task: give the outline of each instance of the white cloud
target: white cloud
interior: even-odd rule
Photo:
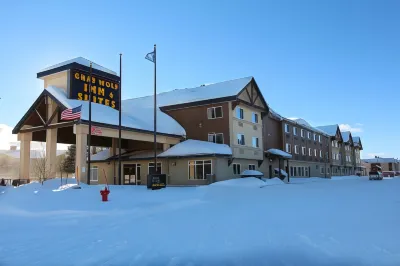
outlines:
[[[342,131],[350,131],[351,133],[362,132],[363,132],[363,128],[362,130],[361,125],[362,124],[356,123],[354,127],[349,124],[340,124],[339,126]]]
[[[361,123],[355,123],[355,126],[363,126],[363,124]]]
[[[18,150],[20,145],[20,144],[17,139],[17,135],[12,134],[12,129],[11,127],[4,124],[0,124],[0,150],[9,150],[11,145],[14,145],[18,147]],[[41,150],[45,149],[46,145],[45,143],[37,142],[31,142],[31,150]],[[65,144],[57,144],[57,149],[60,150],[65,150],[67,149],[69,145]]]

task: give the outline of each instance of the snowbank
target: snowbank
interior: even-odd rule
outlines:
[[[239,178],[216,182],[210,185],[211,186],[220,186],[239,187],[246,187],[259,188],[264,185],[265,185],[265,182],[264,181],[254,177],[249,177],[245,178]]]
[[[261,178],[264,174],[262,172],[254,170],[244,170],[241,174],[241,176],[246,176],[250,177],[251,176],[256,177],[260,176]]]
[[[273,178],[269,179],[265,178],[261,179],[266,183],[262,186],[264,187],[265,186],[280,185],[284,185],[286,183],[284,182],[280,179],[276,177]]]

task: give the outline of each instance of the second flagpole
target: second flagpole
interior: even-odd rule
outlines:
[[[156,108],[157,103],[156,96],[156,64],[157,60],[156,51],[156,44],[154,44],[154,174],[157,174],[157,140],[156,136],[157,124],[157,115]]]

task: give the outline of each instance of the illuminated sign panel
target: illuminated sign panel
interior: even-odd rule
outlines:
[[[119,85],[119,81],[99,76],[99,75],[92,74],[92,84],[91,88],[92,94],[92,102],[108,106],[114,109],[119,110],[120,106],[119,101],[119,96],[120,90]],[[84,71],[75,69],[70,69],[70,75],[69,98],[74,99],[88,101],[89,99],[90,73]]]

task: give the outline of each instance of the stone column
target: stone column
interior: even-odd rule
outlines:
[[[22,133],[18,134],[18,139],[20,142],[20,165],[19,178],[24,179],[29,179],[30,177],[30,143],[32,140],[32,133],[30,132],[28,133]]]
[[[47,129],[46,132],[46,169],[49,169],[49,176],[46,178],[52,178],[56,177],[57,167],[57,130],[58,129],[55,128],[51,129]],[[57,107],[57,104],[52,100],[48,97],[47,100],[47,119],[49,119]],[[57,114],[50,123],[56,123],[57,121]]]
[[[87,132],[84,132],[80,126],[75,126],[76,142],[76,156],[75,171],[75,175],[78,180],[80,180],[80,182],[87,183],[87,176],[88,172],[87,165]]]

